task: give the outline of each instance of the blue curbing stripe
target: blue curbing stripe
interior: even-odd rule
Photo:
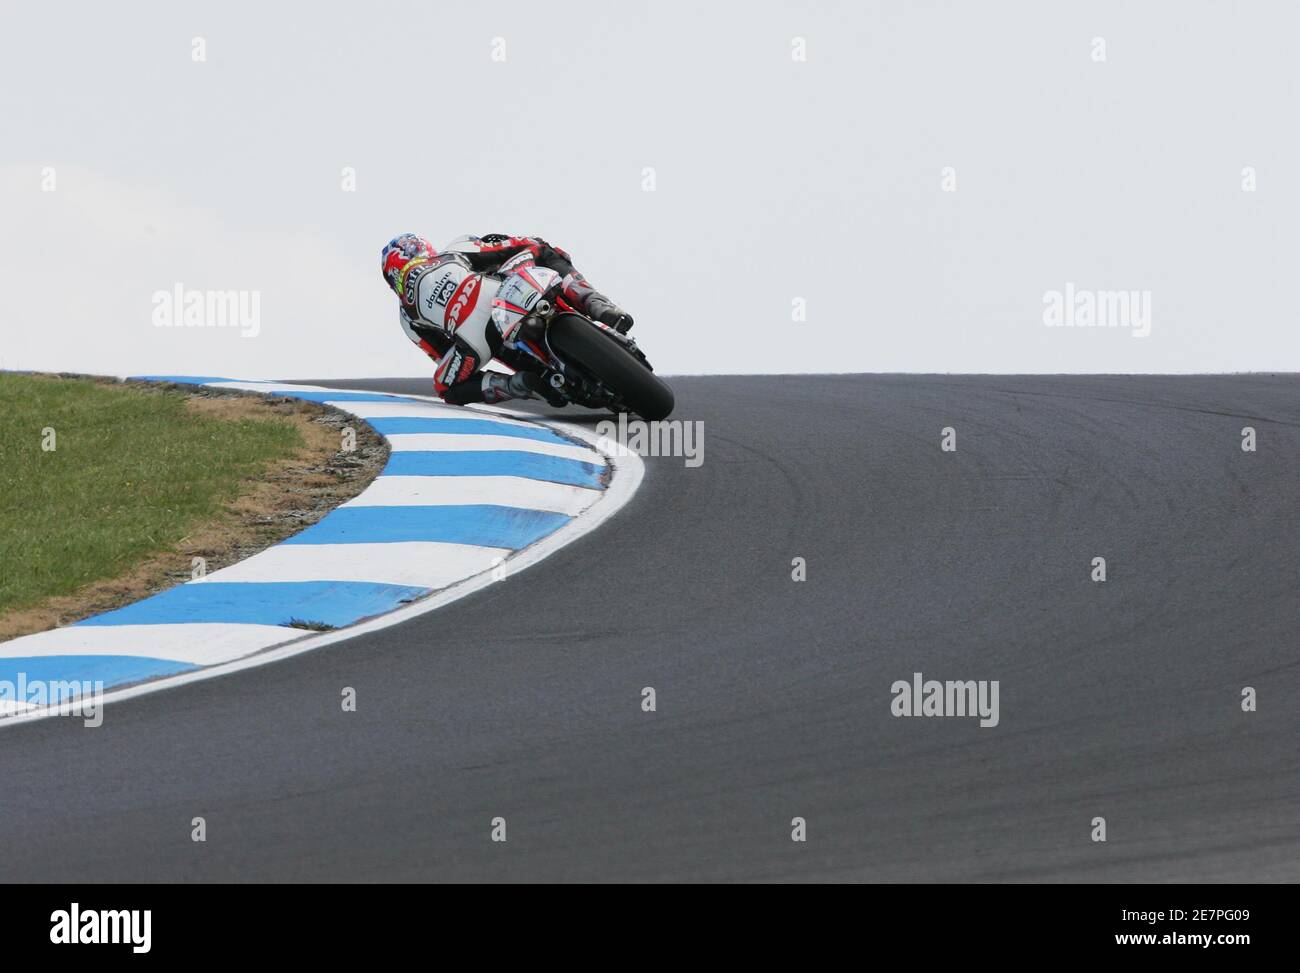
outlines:
[[[549,481],[575,486],[603,489],[602,478],[605,468],[592,463],[544,454],[504,450],[500,451],[416,451],[392,453],[381,475],[434,476],[512,476]]]
[[[559,529],[572,519],[566,515],[547,511],[491,505],[448,505],[444,506],[338,507],[316,524],[281,543],[289,544],[381,543],[418,541],[455,543],[513,549],[523,548]]]
[[[381,435],[432,433],[439,434],[492,435],[572,445],[571,441],[548,429],[537,427],[527,427],[489,420],[448,418],[414,417],[388,417],[367,420]]]
[[[185,672],[200,667],[181,661],[141,656],[105,655],[59,655],[48,656],[0,658],[0,683],[8,683],[17,688],[21,676],[28,683],[39,681],[48,683],[60,681],[102,681],[105,687]],[[0,692],[0,701],[5,699],[5,686]]]
[[[431,589],[386,583],[324,580],[293,582],[228,582],[206,581],[183,584],[136,603],[75,623],[87,627],[138,624],[218,623],[285,625],[294,619],[341,627],[370,616],[393,610],[403,603],[428,593]]]

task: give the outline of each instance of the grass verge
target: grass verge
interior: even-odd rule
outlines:
[[[310,403],[201,389],[56,376],[0,374],[0,640],[59,625],[124,604],[187,579],[198,569],[215,570],[297,532],[364,487],[381,468],[387,449],[365,423]],[[340,453],[342,427],[352,425],[358,449]]]

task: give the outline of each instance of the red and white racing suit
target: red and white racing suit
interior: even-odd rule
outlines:
[[[494,402],[529,396],[530,390],[521,379],[482,370],[492,357],[519,371],[536,369],[531,359],[503,348],[499,333],[491,319],[492,302],[502,278],[515,271],[533,265],[549,268],[562,276],[561,306],[598,318],[620,313],[630,326],[632,320],[593,288],[574,267],[568,254],[536,237],[511,237],[495,234],[482,237],[461,237],[451,243],[435,259],[409,270],[401,296],[400,322],[406,335],[436,362],[435,390],[448,403]]]

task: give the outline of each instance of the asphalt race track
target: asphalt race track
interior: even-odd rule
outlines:
[[[640,493],[611,521],[539,565],[430,615],[290,660],[110,706],[99,730],[63,718],[0,729],[0,878],[6,881],[261,880],[665,880],[1300,881],[1300,376],[1150,377],[855,376],[677,378],[678,418],[704,421],[704,465],[651,457]],[[891,684],[917,672],[934,679],[999,680],[1000,721],[891,716]],[[333,383],[427,394],[428,381]],[[344,686],[357,688],[358,712],[340,711]],[[207,819],[207,842],[190,841],[193,817]],[[1241,711],[1244,686],[1257,690],[1258,712]],[[657,712],[641,711],[642,687],[655,687]],[[793,817],[807,819],[807,842],[791,841]],[[508,842],[489,840],[496,816],[506,818]],[[940,450],[942,427],[956,429],[957,451]],[[1107,559],[1106,582],[1090,580],[1094,556]],[[1240,449],[1245,425],[1257,429],[1257,451]],[[792,558],[806,558],[807,581],[792,581]],[[1090,840],[1096,816],[1106,818],[1107,841]]]

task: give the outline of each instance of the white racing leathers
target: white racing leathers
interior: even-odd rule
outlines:
[[[501,285],[498,280],[473,271],[463,256],[449,252],[423,266],[413,268],[407,274],[406,295],[401,312],[401,324],[408,337],[438,362],[435,374],[435,390],[447,401],[460,404],[514,397],[503,376],[481,372],[483,365],[493,357],[500,344],[492,319],[492,301]]]

